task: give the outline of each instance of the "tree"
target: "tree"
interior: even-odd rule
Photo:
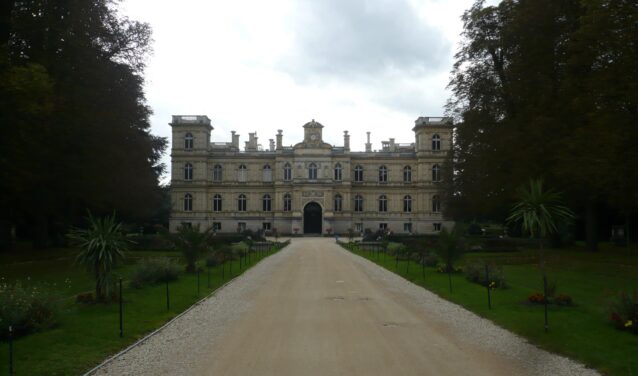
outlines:
[[[445,265],[445,270],[448,274],[449,285],[450,293],[452,290],[451,274],[454,270],[454,266],[458,260],[460,260],[467,250],[464,237],[463,239],[464,230],[458,223],[450,232],[444,227],[439,234],[435,250],[435,252],[444,263]]]
[[[151,214],[161,196],[157,180],[165,167],[159,162],[167,141],[150,133],[149,115],[151,111],[145,103],[143,88],[143,71],[146,57],[150,51],[151,34],[149,26],[117,15],[116,2],[111,0],[80,1],[70,2],[36,0],[3,2],[0,26],[0,172],[0,236],[6,239],[9,227],[22,223],[33,230],[34,246],[40,248],[49,245],[51,230],[62,234],[68,225],[79,222],[88,207],[95,213],[111,212],[114,208],[126,219],[141,219]]]
[[[182,225],[178,227],[176,233],[172,234],[168,233],[169,240],[173,245],[176,250],[181,251],[186,263],[186,272],[193,273],[196,271],[196,263],[199,258],[205,251],[209,249],[209,242],[212,230],[212,228],[209,228],[203,231],[200,231],[200,225],[198,224],[194,226],[186,225]]]
[[[70,239],[76,243],[81,249],[76,259],[77,262],[87,268],[88,271],[93,274],[96,283],[95,290],[96,301],[102,301],[104,297],[111,294],[114,283],[112,276],[112,271],[123,259],[128,243],[121,229],[121,223],[116,222],[115,215],[108,216],[101,218],[94,217],[89,213],[88,219],[89,227],[85,229],[78,228],[74,228],[69,234]]]
[[[519,201],[512,207],[508,222],[517,222],[521,223],[522,231],[539,240],[539,262],[543,278],[544,294],[545,316],[545,331],[548,327],[547,312],[547,280],[543,241],[548,236],[557,232],[559,224],[563,223],[567,223],[574,219],[574,215],[571,210],[562,204],[560,194],[552,190],[544,190],[542,179],[530,180],[528,187],[522,185],[518,191]]]

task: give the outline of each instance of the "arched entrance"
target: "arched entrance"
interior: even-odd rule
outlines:
[[[314,202],[309,202],[304,208],[304,217],[303,221],[304,225],[304,234],[322,234],[322,208],[318,203]]]

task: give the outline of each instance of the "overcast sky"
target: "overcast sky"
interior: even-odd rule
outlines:
[[[174,114],[187,115],[208,115],[214,127],[211,141],[230,141],[230,130],[240,133],[240,146],[247,140],[249,132],[257,132],[261,144],[266,148],[278,129],[283,129],[285,146],[301,141],[303,133],[302,125],[313,119],[324,125],[324,141],[339,146],[343,144],[343,130],[350,130],[352,150],[363,150],[367,131],[371,132],[373,149],[379,149],[381,141],[394,137],[397,142],[414,142],[414,136],[411,130],[418,116],[442,116],[449,93],[446,88],[462,29],[461,14],[472,5],[473,0],[268,0],[196,1],[123,0],[120,10],[121,14],[150,24],[153,30],[153,52],[146,70],[146,97],[154,112],[151,118],[153,133],[170,138],[170,116]],[[171,161],[167,152],[164,163]]]

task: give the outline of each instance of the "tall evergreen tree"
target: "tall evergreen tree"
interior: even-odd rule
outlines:
[[[34,229],[34,245],[44,247],[50,238],[49,226],[64,227],[82,216],[87,207],[98,213],[115,210],[128,218],[143,217],[150,212],[160,196],[158,180],[163,168],[159,161],[167,140],[151,135],[148,118],[151,112],[145,101],[142,76],[146,57],[150,51],[151,32],[148,25],[118,16],[115,2],[110,0],[76,0],[58,1],[36,0],[32,1],[11,1],[4,6],[0,28],[2,59],[0,63],[0,95],[2,99],[0,113],[0,189],[2,216],[0,236],[7,236],[7,226],[25,222]]]

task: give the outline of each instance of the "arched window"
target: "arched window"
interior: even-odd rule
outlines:
[[[193,179],[193,165],[190,163],[186,163],[184,167],[184,180],[189,180],[189,181]]]
[[[221,212],[222,210],[222,196],[219,194],[215,194],[213,197],[213,211],[216,212]]]
[[[441,210],[441,204],[440,199],[438,195],[436,195],[432,197],[432,212],[435,213],[439,213]]]
[[[379,198],[379,212],[387,212],[387,196],[385,195],[380,195]]]
[[[284,181],[288,181],[292,180],[291,165],[288,163],[287,162],[284,166],[283,174],[284,173],[283,179]]]
[[[354,211],[357,212],[362,212],[363,210],[363,199],[361,195],[356,195],[354,201]]]
[[[363,167],[359,165],[358,164],[355,168],[354,173],[355,176],[354,177],[355,182],[362,182],[363,180]]]
[[[283,210],[286,212],[290,212],[292,208],[292,202],[291,195],[287,193],[283,196]]]
[[[342,179],[342,167],[340,163],[337,163],[334,168],[334,180],[337,181],[341,181]]]
[[[245,211],[246,211],[247,205],[247,200],[245,195],[244,194],[240,194],[238,197],[238,211],[242,212]]]
[[[379,169],[379,182],[387,182],[388,180],[388,174],[387,167],[385,166],[380,166]]]
[[[263,181],[266,182],[272,182],[272,172],[271,167],[267,164],[263,166]]]
[[[433,151],[437,151],[441,149],[441,139],[439,135],[437,134],[436,134],[432,136],[432,149]]]
[[[264,195],[262,199],[263,209],[264,212],[270,212],[271,210],[271,196],[267,194],[265,195]]]
[[[184,149],[189,150],[193,149],[193,145],[194,141],[193,135],[190,133],[186,133],[185,137],[184,138]]]
[[[440,172],[440,168],[438,164],[435,164],[432,168],[432,181],[435,182],[439,182],[441,179]]]
[[[339,212],[342,211],[342,197],[340,194],[336,194],[334,197],[334,210],[335,212]]]
[[[308,175],[308,179],[312,180],[316,180],[317,178],[317,166],[315,163],[311,163],[309,166]]]
[[[411,182],[412,180],[412,170],[410,166],[405,166],[403,170],[403,181],[406,182]]]
[[[213,168],[213,181],[217,182],[221,182],[222,180],[222,166],[218,164],[216,164]]]
[[[403,211],[406,212],[411,212],[412,210],[412,199],[410,195],[406,195],[403,199]]]
[[[243,164],[241,164],[238,168],[238,181],[241,182],[246,182],[247,178],[247,167]]]
[[[184,195],[184,200],[183,204],[184,211],[192,211],[193,203],[193,196],[189,193],[188,193]]]

